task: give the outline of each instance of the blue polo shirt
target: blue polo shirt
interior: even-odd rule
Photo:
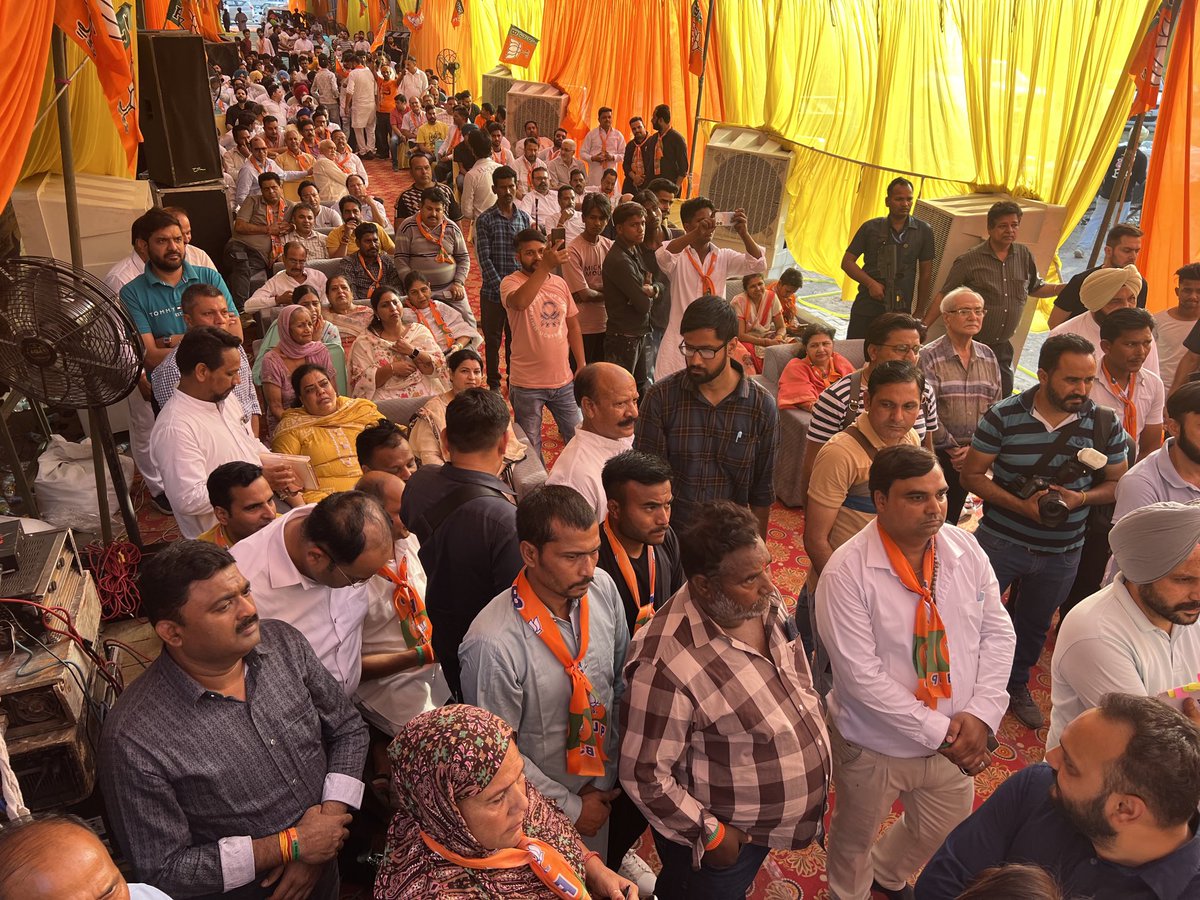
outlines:
[[[124,286],[120,292],[120,298],[133,320],[139,334],[149,334],[156,338],[185,333],[187,328],[180,310],[180,302],[184,292],[190,284],[202,283],[216,286],[225,297],[230,315],[238,316],[238,312],[223,277],[214,269],[194,266],[184,261],[182,277],[177,285],[171,285],[154,274],[148,263],[143,273]]]
[[[1046,869],[1062,888],[1064,896],[1105,900],[1186,900],[1200,896],[1200,840],[1192,823],[1193,837],[1168,855],[1134,868],[1101,859],[1090,841],[1076,830],[1050,798],[1049,789],[1054,779],[1053,771],[1045,762],[1022,769],[1002,783],[984,804],[950,833],[943,845],[926,866],[915,888],[917,900],[954,900],[981,870],[1006,863],[1036,864]]]
[[[1035,387],[999,401],[990,407],[979,422],[972,441],[973,448],[982,453],[994,456],[993,480],[1007,490],[1019,476],[1038,475],[1049,478],[1069,459],[1073,459],[1081,448],[1094,446],[1096,404],[1087,398],[1077,413],[1078,425],[1073,419],[1052,432],[1033,413],[1034,396],[1039,388]],[[1089,509],[1085,507],[1071,510],[1063,526],[1052,528],[993,504],[986,504],[980,529],[1003,539],[1034,550],[1065,553],[1082,546]],[[1109,466],[1125,461],[1127,436],[1118,417],[1110,431],[1107,447],[1094,447],[1106,456]],[[1065,448],[1059,451],[1044,470],[1036,465],[1058,440],[1063,429],[1074,430]],[[1090,474],[1060,486],[1073,491],[1091,490],[1095,483]]]

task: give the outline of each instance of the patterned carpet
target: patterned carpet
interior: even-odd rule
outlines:
[[[825,875],[824,851],[815,845],[803,851],[772,852],[747,896],[756,900],[825,900],[830,896]],[[792,601],[807,577],[808,561],[801,540],[804,523],[803,510],[787,508],[777,502],[772,509],[767,543],[773,559],[772,573],[781,592]],[[976,806],[989,796],[1010,774],[1043,758],[1046,727],[1033,732],[1006,714],[997,737],[1001,743],[992,766],[976,778]],[[366,161],[372,193],[383,198],[390,217],[394,210],[396,196],[412,183],[406,172],[393,173],[387,161]],[[176,540],[179,536],[173,520],[158,513],[147,503],[139,479],[134,498],[145,542]],[[1035,670],[1031,691],[1048,721],[1050,690],[1049,661],[1053,646],[1050,642]],[[543,447],[551,467],[563,444],[548,413],[543,426]],[[477,312],[480,283],[477,266],[473,265],[466,288]],[[657,869],[659,863],[651,840],[644,838],[638,851]],[[342,898],[369,898],[369,888],[346,885]]]

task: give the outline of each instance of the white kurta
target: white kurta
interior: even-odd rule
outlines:
[[[584,139],[579,153],[580,157],[587,162],[588,168],[587,185],[599,188],[604,170],[610,168],[615,169],[620,177],[626,138],[614,127],[606,133],[598,127],[590,131]],[[614,158],[605,162],[593,161],[592,157],[601,153],[605,152]]]
[[[360,67],[350,72],[345,83],[344,94],[349,100],[351,120],[351,127],[356,128],[374,127],[376,110],[375,91],[376,87],[374,77],[369,69]]]

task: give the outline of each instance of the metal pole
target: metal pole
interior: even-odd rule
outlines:
[[[1104,215],[1089,258],[1088,268],[1094,267],[1107,236],[1115,208],[1121,203],[1126,191],[1138,150],[1138,143],[1145,116],[1144,112],[1137,116],[1131,129],[1130,136],[1108,199],[1105,208]]]
[[[687,185],[687,196],[692,196],[693,178],[693,169],[696,153],[701,116],[701,110],[703,95],[713,16],[715,8],[715,0],[709,0],[702,52],[701,72],[698,77],[696,106],[691,143],[689,150]]]
[[[57,100],[57,110],[65,204],[72,265],[83,268],[83,257],[80,232],[69,101],[69,91],[65,89],[68,83],[66,60],[66,36],[58,27],[54,27],[52,37],[53,68],[56,84],[63,89]]]
[[[100,518],[102,543],[106,546],[112,544],[114,536],[112,526],[111,514],[108,503],[108,492],[104,471],[106,464],[98,409],[90,406],[88,410],[94,469],[97,487],[98,510]]]

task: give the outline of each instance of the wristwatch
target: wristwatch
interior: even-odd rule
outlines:
[[[419,356],[421,352],[419,348],[414,347],[413,351],[410,355],[410,358],[415,361]]]

